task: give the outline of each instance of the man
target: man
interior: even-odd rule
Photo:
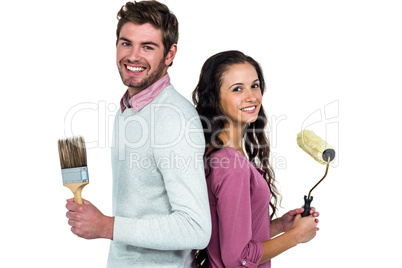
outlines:
[[[178,23],[176,18],[165,5],[155,1],[127,2],[118,13],[117,40],[117,65],[123,82],[128,88],[121,101],[121,108],[115,119],[112,155],[113,183],[113,217],[104,216],[96,207],[86,200],[80,205],[74,203],[73,199],[67,200],[67,216],[73,233],[86,239],[103,238],[111,239],[108,267],[195,267],[193,249],[205,248],[209,242],[211,231],[210,214],[202,158],[205,143],[199,118],[192,104],[179,94],[170,83],[170,79],[167,70],[172,63],[177,51],[178,31]]]

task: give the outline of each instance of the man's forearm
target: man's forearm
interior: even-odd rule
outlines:
[[[102,229],[103,231],[101,235],[100,234],[101,238],[105,238],[108,239],[113,240],[114,221],[114,217],[110,217],[106,216],[105,217],[104,221],[103,219],[104,225]]]

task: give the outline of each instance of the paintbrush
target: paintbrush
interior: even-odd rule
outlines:
[[[74,196],[74,201],[78,204],[82,204],[81,194],[83,187],[89,183],[86,152],[85,142],[83,137],[73,137],[62,140],[58,140],[58,148],[60,160],[62,175],[63,185],[68,188],[73,192]]]

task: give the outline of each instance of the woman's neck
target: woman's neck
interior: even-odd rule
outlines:
[[[243,148],[243,140],[244,128],[246,127],[241,126],[237,128],[232,126],[232,127],[224,129],[226,130],[218,134],[218,137],[222,140],[224,148],[225,147],[229,147],[233,148],[243,155],[245,155]]]

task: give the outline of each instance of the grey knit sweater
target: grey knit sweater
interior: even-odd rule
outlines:
[[[119,111],[115,118],[112,153],[113,183],[113,213],[115,217],[113,242],[111,242],[107,267],[115,268],[136,267],[194,267],[194,249],[205,248],[209,242],[211,231],[210,215],[203,164],[204,138],[199,117],[192,104],[177,92],[170,84],[150,103],[136,113],[133,109],[125,109],[123,113]]]

